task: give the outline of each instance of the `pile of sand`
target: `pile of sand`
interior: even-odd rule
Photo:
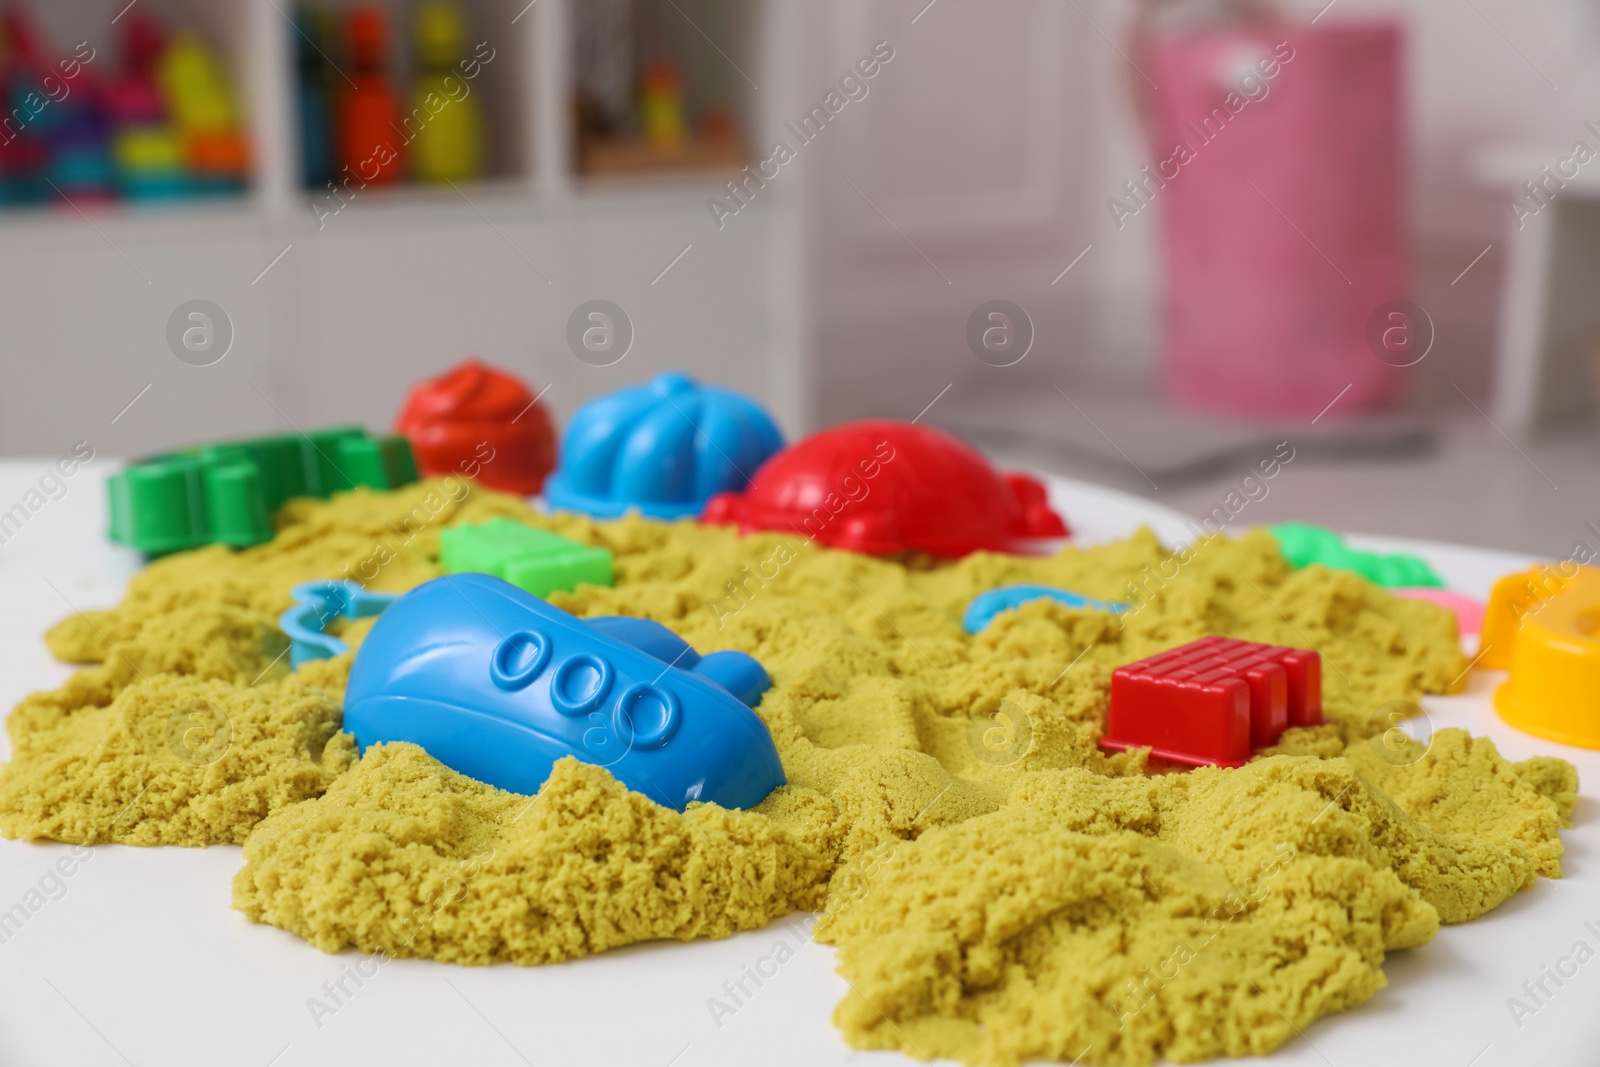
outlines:
[[[1575,803],[1576,772],[1559,759],[1506,763],[1487,741],[1440,729],[1426,749],[1394,750],[1380,738],[1393,709],[1455,684],[1466,671],[1449,614],[1344,573],[1288,567],[1265,532],[1202,542],[1181,563],[1147,532],[1115,545],[1039,559],[980,554],[952,564],[857,557],[791,538],[677,524],[535,516],[520,501],[447,479],[388,494],[359,492],[288,507],[274,542],[242,552],[211,548],[152,563],[116,610],[69,618],[47,637],[58,657],[91,665],[58,691],[30,696],[9,717],[14,759],[0,773],[0,827],[8,836],[191,846],[244,842],[234,906],[317,944],[467,963],[551,963],[643,940],[728,936],[802,909],[824,912],[816,937],[835,944],[851,991],[835,1018],[852,1044],[996,1064],[1036,1057],[1123,1064],[1267,1052],[1321,1015],[1358,1005],[1381,986],[1384,953],[1427,942],[1441,923],[1469,921],[1561,866],[1559,833]],[[353,576],[380,590],[404,590],[437,575],[438,529],[501,514],[616,553],[616,585],[551,598],[577,615],[633,614],[661,621],[702,651],[735,647],[761,659],[775,681],[758,710],[775,738],[789,782],[751,812],[664,809],[586,764],[564,760],[536,799],[511,795],[459,776],[411,745],[377,746],[360,761],[338,724],[349,655],[289,673],[275,619],[298,581]],[[1140,755],[1101,753],[1111,669],[1211,632],[1321,651],[1327,726],[1289,731],[1276,749],[1242,769],[1151,774]],[[970,637],[959,618],[975,593],[1026,580],[1116,600],[1137,583],[1141,608],[1122,618],[1035,602]]]

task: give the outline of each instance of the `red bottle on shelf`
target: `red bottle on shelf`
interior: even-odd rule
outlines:
[[[351,9],[346,24],[348,79],[340,82],[336,121],[336,151],[341,183],[384,185],[400,181],[404,174],[404,139],[401,122],[399,97],[387,73],[388,29],[383,12],[367,6]]]

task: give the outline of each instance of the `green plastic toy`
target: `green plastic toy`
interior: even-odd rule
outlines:
[[[483,524],[448,527],[441,532],[440,562],[446,573],[480,572],[496,576],[540,598],[556,591],[573,591],[580,582],[607,587],[613,583],[613,556],[608,550],[580,545],[552,533],[501,517]]]
[[[271,515],[289,499],[299,496],[323,497],[357,487],[392,489],[418,480],[409,444],[400,436],[369,438],[360,427],[339,427],[306,434],[281,435],[214,444],[154,457],[131,464],[108,480],[110,539],[154,556],[215,543],[243,548],[272,538]]]
[[[1359,574],[1384,587],[1424,587],[1443,588],[1445,584],[1425,560],[1410,554],[1385,554],[1353,549],[1347,546],[1340,534],[1327,528],[1305,523],[1293,522],[1270,527],[1285,559],[1298,569],[1314,563]]]

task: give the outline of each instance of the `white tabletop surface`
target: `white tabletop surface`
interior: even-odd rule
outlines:
[[[0,946],[0,1065],[289,1066],[308,1064],[434,1065],[617,1064],[632,1067],[773,1064],[911,1064],[896,1053],[851,1054],[829,1020],[847,987],[834,973],[832,949],[807,942],[796,917],[720,942],[645,944],[558,966],[466,968],[415,960],[390,961],[333,1015],[314,1021],[306,1002],[360,956],[329,956],[282,930],[252,923],[230,909],[230,879],[241,863],[238,847],[194,849],[99,846],[53,898]],[[1434,728],[1460,726],[1492,738],[1509,759],[1554,753],[1576,762],[1583,780],[1577,827],[1564,833],[1566,878],[1541,882],[1475,923],[1446,928],[1427,946],[1391,955],[1384,967],[1391,985],[1352,1013],[1321,1019],[1267,1060],[1283,1065],[1449,1067],[1600,1063],[1600,961],[1590,961],[1533,1015],[1514,1022],[1506,1001],[1581,940],[1600,951],[1600,753],[1570,749],[1518,733],[1496,719],[1487,699],[1501,676],[1477,671],[1466,694],[1425,701]],[[112,463],[101,458],[72,479],[66,497],[46,504],[0,553],[0,706],[8,708],[27,692],[61,684],[70,670],[49,658],[39,635],[71,610],[113,606],[140,560],[103,540],[103,477]],[[1165,539],[1188,538],[1182,516],[1131,496],[1057,479],[1050,490],[1085,545],[1107,540],[1149,522]],[[1405,548],[1427,554],[1454,589],[1482,597],[1496,577],[1530,562],[1502,552],[1360,538],[1366,547]],[[715,1024],[706,1004],[722,984],[782,940],[797,953],[736,1015]],[[0,841],[0,913],[19,901],[69,846]],[[18,500],[45,470],[47,461],[0,461],[0,512]]]

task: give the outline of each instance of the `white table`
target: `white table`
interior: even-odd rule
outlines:
[[[895,1054],[851,1055],[828,1020],[845,989],[827,946],[806,943],[796,918],[719,942],[646,944],[550,968],[464,968],[412,960],[391,961],[318,1027],[306,1005],[358,955],[329,956],[276,928],[252,924],[230,908],[230,879],[241,863],[238,847],[198,849],[103,847],[0,950],[0,1065],[289,1066],[307,1064],[474,1065],[607,1063],[641,1067],[770,1064],[913,1063]],[[1566,749],[1517,733],[1495,718],[1487,700],[1499,676],[1478,672],[1467,694],[1425,702],[1435,728],[1454,724],[1491,737],[1510,759],[1555,752],[1578,763],[1584,782],[1576,829],[1565,833],[1567,877],[1520,894],[1478,922],[1443,930],[1428,946],[1390,956],[1385,969],[1392,985],[1355,1012],[1321,1020],[1270,1058],[1272,1063],[1327,1067],[1593,1064],[1600,1055],[1600,960],[1590,962],[1518,1030],[1505,1001],[1581,938],[1600,949],[1584,922],[1600,924],[1600,753]],[[111,606],[140,561],[103,541],[102,477],[110,462],[97,459],[0,550],[0,703],[8,708],[27,691],[59,685],[69,674],[45,652],[39,634],[71,609]],[[1145,521],[1167,539],[1186,538],[1183,517],[1142,500],[1082,483],[1054,481],[1051,494],[1087,544],[1124,534]],[[1364,546],[1423,551],[1457,590],[1483,596],[1494,578],[1530,561],[1504,553],[1363,538]],[[746,1006],[716,1027],[705,1002],[781,939],[798,951]],[[0,841],[0,912],[12,907],[70,847]],[[0,511],[19,498],[45,468],[45,461],[0,461]]]

